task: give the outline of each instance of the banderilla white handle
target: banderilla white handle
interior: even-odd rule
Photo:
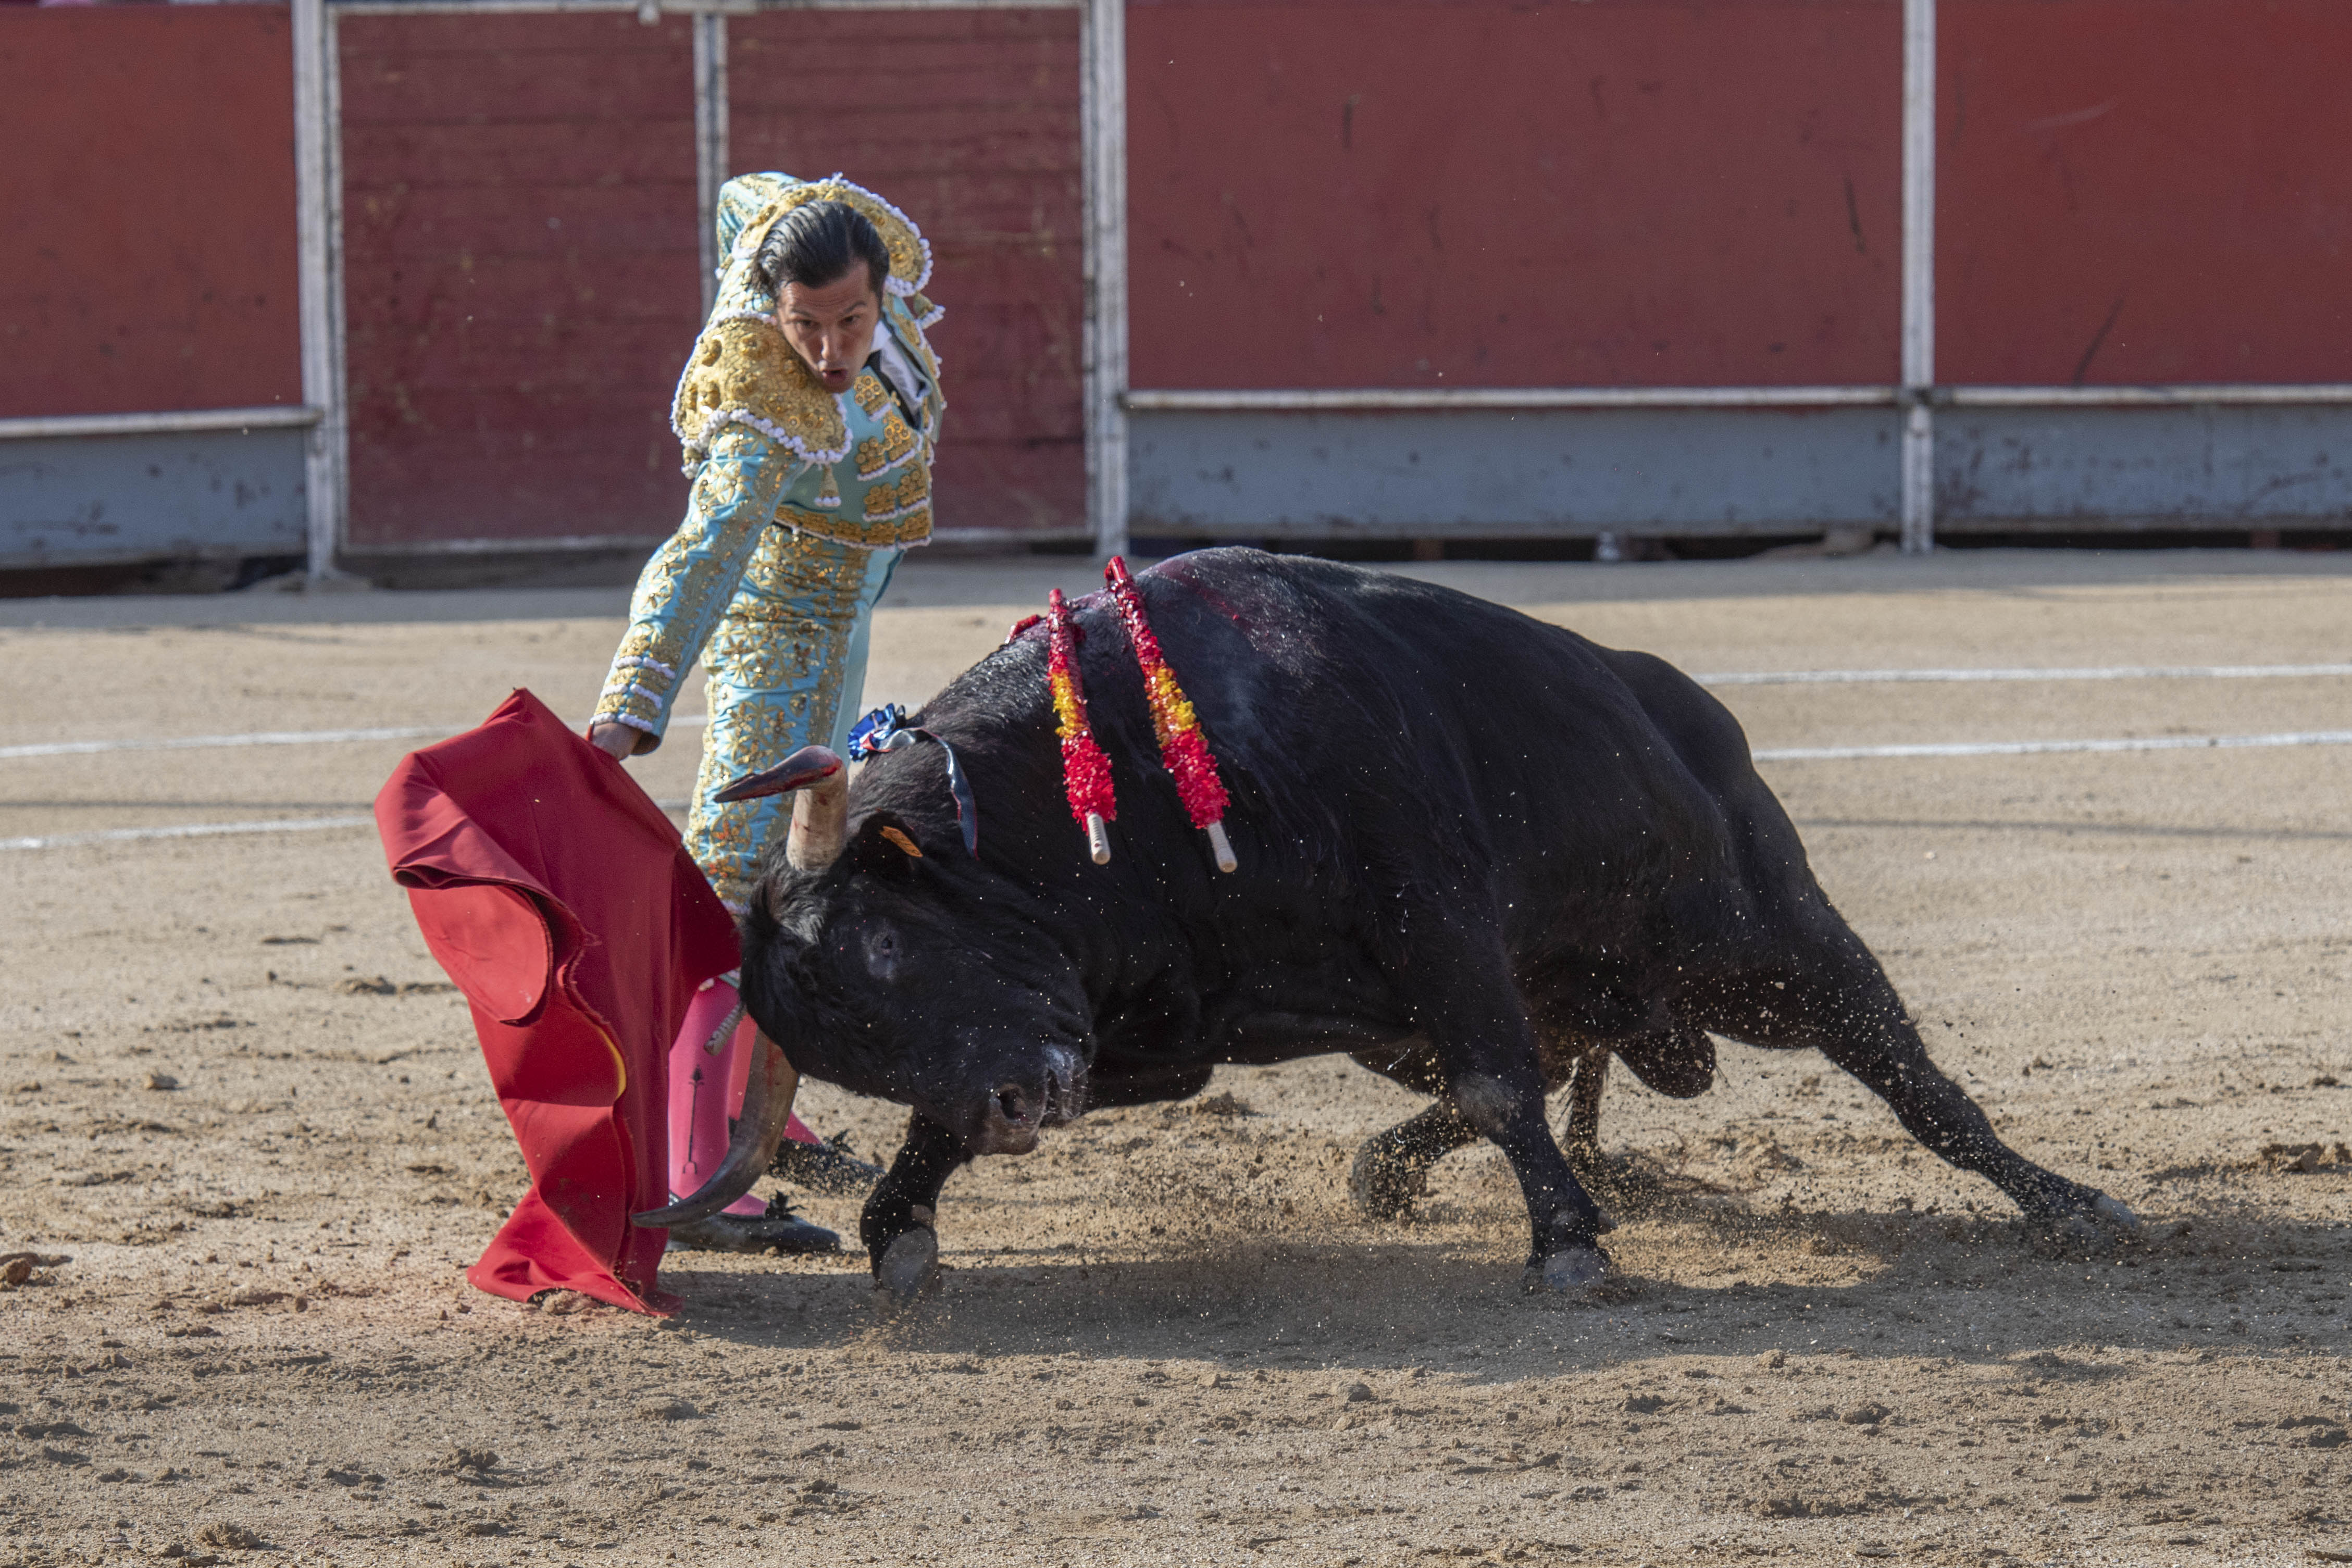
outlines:
[[[1212,821],[1205,828],[1218,868],[1222,872],[1230,873],[1236,871],[1238,863],[1233,847],[1221,821]]]

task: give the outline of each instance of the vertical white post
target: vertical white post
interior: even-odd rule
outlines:
[[[333,468],[332,546],[337,556],[350,545],[351,485],[344,179],[341,113],[340,19],[331,4],[324,8],[323,75],[330,342],[331,346],[331,396],[322,423],[329,430],[328,450]]]
[[[1935,381],[1935,314],[1936,0],[1905,0],[1903,159],[1904,234],[1901,363],[1906,424],[1901,445],[1901,547],[1906,553],[1924,553],[1933,549],[1935,466],[1933,416],[1927,400]]]
[[[1128,241],[1124,0],[1085,0],[1081,19],[1081,126],[1084,193],[1086,311],[1083,340],[1085,427],[1088,515],[1098,556],[1123,553],[1129,547],[1128,415],[1123,402],[1128,382]]]
[[[705,11],[693,16],[694,75],[702,309],[706,320],[715,301],[718,272],[723,258],[717,254],[715,218],[719,189],[730,176],[730,121],[727,16],[723,13]]]
[[[333,575],[344,515],[341,452],[346,423],[338,339],[334,173],[332,142],[331,26],[323,0],[291,0],[291,44],[294,94],[294,143],[297,187],[298,297],[302,398],[322,415],[307,434],[305,471],[308,575],[315,581]]]

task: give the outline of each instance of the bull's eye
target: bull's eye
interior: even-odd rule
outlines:
[[[899,943],[895,931],[887,926],[868,931],[864,940],[865,961],[869,973],[875,979],[887,982],[894,979],[899,958]]]

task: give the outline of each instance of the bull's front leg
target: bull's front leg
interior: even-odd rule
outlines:
[[[1576,1178],[1546,1122],[1546,1091],[1536,1036],[1525,1011],[1498,938],[1470,933],[1440,963],[1423,928],[1410,963],[1391,975],[1411,995],[1423,1030],[1436,1047],[1453,1103],[1465,1121],[1504,1151],[1519,1182],[1531,1220],[1531,1247],[1522,1283],[1527,1289],[1570,1290],[1597,1283],[1611,1265],[1597,1238],[1613,1226]]]
[[[1545,1098],[1538,1080],[1531,1072],[1512,1072],[1506,1062],[1491,1061],[1454,1076],[1452,1095],[1465,1118],[1506,1153],[1520,1184],[1531,1223],[1531,1246],[1522,1282],[1526,1289],[1571,1290],[1596,1283],[1612,1265],[1597,1238],[1613,1226],[1576,1178],[1545,1122]]]
[[[900,1302],[910,1300],[936,1284],[938,1274],[936,1214],[939,1194],[949,1175],[970,1158],[962,1140],[947,1128],[917,1113],[911,1115],[904,1145],[863,1208],[860,1228],[877,1286]]]

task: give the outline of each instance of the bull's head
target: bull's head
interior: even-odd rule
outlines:
[[[805,747],[777,767],[736,782],[717,796],[723,801],[795,792],[793,818],[782,855],[772,858],[756,885],[742,926],[741,994],[749,1014],[793,1068],[866,1095],[896,1100],[957,1133],[972,1153],[1024,1153],[1035,1147],[1041,1129],[1074,1119],[1084,1110],[1087,1069],[1094,1053],[1090,1016],[1076,963],[1035,918],[1034,897],[945,838],[925,854],[913,824],[886,809],[867,812],[853,826],[845,766],[828,748]],[[729,1160],[690,1206],[713,1212],[750,1188],[781,1137],[788,1102],[753,1104],[749,1094]]]

